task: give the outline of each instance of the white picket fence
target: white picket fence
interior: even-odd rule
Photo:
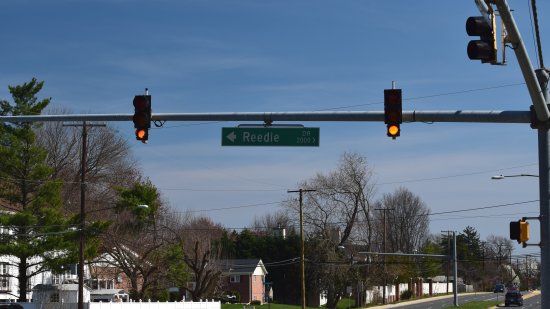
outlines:
[[[221,309],[221,303],[218,301],[212,301],[210,302],[207,301],[203,302],[98,302],[86,303],[84,307],[88,309]],[[78,309],[77,303],[17,303],[24,307],[24,309]]]

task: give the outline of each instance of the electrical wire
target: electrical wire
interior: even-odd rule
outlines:
[[[533,18],[533,22],[536,36],[537,51],[538,51],[539,66],[541,69],[544,68],[542,49],[541,43],[539,26],[538,19],[538,15],[537,11],[536,0],[531,0],[531,10]]]
[[[491,172],[495,172],[505,170],[521,168],[525,167],[534,166],[538,164],[536,163],[530,163],[532,164],[527,164],[511,167],[500,169],[487,170],[467,173],[444,176],[425,178],[414,179],[408,180],[389,182],[385,182],[376,185],[400,184],[403,183],[420,182],[438,180],[452,178],[468,176],[483,174]]]
[[[482,91],[491,90],[514,86],[525,85],[525,81],[520,83],[516,83],[508,84],[478,88],[463,90],[442,93],[408,98],[403,98],[403,101],[410,101],[431,98],[445,96],[461,94]],[[326,111],[344,109],[359,107],[363,106],[378,105],[383,104],[383,101],[378,101],[376,102],[344,106],[315,110],[318,111]]]

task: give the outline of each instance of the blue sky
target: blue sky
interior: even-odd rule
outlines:
[[[10,99],[7,86],[20,84],[35,77],[46,82],[42,95],[52,97],[54,105],[69,108],[75,113],[133,113],[132,98],[147,87],[152,95],[153,113],[304,111],[323,110],[383,110],[383,92],[394,80],[403,91],[405,110],[527,110],[531,102],[513,52],[508,48],[508,66],[491,66],[467,59],[466,46],[470,39],[465,32],[465,19],[479,14],[473,1],[380,1],[188,1],[72,0],[28,1],[5,0],[0,2],[1,43],[0,74],[0,98]],[[523,204],[433,216],[430,227],[434,234],[446,229],[461,231],[468,225],[475,227],[484,239],[490,234],[508,237],[508,221],[538,214],[538,202],[522,203],[539,199],[536,178],[515,178],[498,181],[489,180],[495,174],[537,173],[537,133],[526,124],[420,123],[403,123],[401,136],[396,141],[386,137],[384,123],[302,123],[307,126],[320,127],[320,147],[302,148],[287,147],[279,148],[220,147],[221,127],[237,126],[239,122],[211,123],[167,122],[163,128],[151,130],[147,146],[134,140],[131,122],[111,123],[128,139],[146,175],[160,188],[171,207],[179,211],[191,210],[206,214],[227,227],[238,228],[248,226],[255,217],[278,209],[278,202],[289,198],[287,191],[317,173],[334,170],[343,152],[358,152],[366,157],[375,174],[378,198],[402,185],[422,198],[434,213],[519,203]],[[533,40],[528,1],[510,0],[510,4],[534,66],[538,66]],[[550,3],[539,0],[538,9],[543,52],[549,41]],[[532,222],[532,240],[538,241],[538,222]],[[538,250],[517,248],[515,255]]]

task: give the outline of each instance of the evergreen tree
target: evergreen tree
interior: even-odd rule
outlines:
[[[28,286],[30,278],[46,270],[58,269],[74,257],[75,242],[73,240],[76,232],[68,232],[69,222],[61,214],[60,184],[53,181],[52,170],[45,162],[47,154],[45,150],[37,145],[34,130],[38,124],[20,122],[0,125],[0,198],[9,203],[15,211],[11,212],[0,212],[0,225],[8,228],[10,232],[0,235],[0,255],[8,255],[14,257],[12,266],[18,269],[16,276],[19,284],[19,301],[27,301]],[[28,115],[38,115],[50,102],[50,98],[38,100],[37,93],[42,89],[43,83],[33,78],[30,82],[17,86],[10,86],[9,90],[13,99],[13,104],[4,100],[0,101],[0,114],[9,116]]]
[[[482,280],[483,254],[482,244],[481,243],[479,234],[476,229],[468,225],[461,233],[457,235],[457,251],[458,259],[460,262],[461,275],[467,283],[471,284],[479,282]]]

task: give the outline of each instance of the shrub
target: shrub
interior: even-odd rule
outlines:
[[[404,291],[400,294],[400,299],[404,300],[411,299],[413,295],[412,291],[408,290]]]

